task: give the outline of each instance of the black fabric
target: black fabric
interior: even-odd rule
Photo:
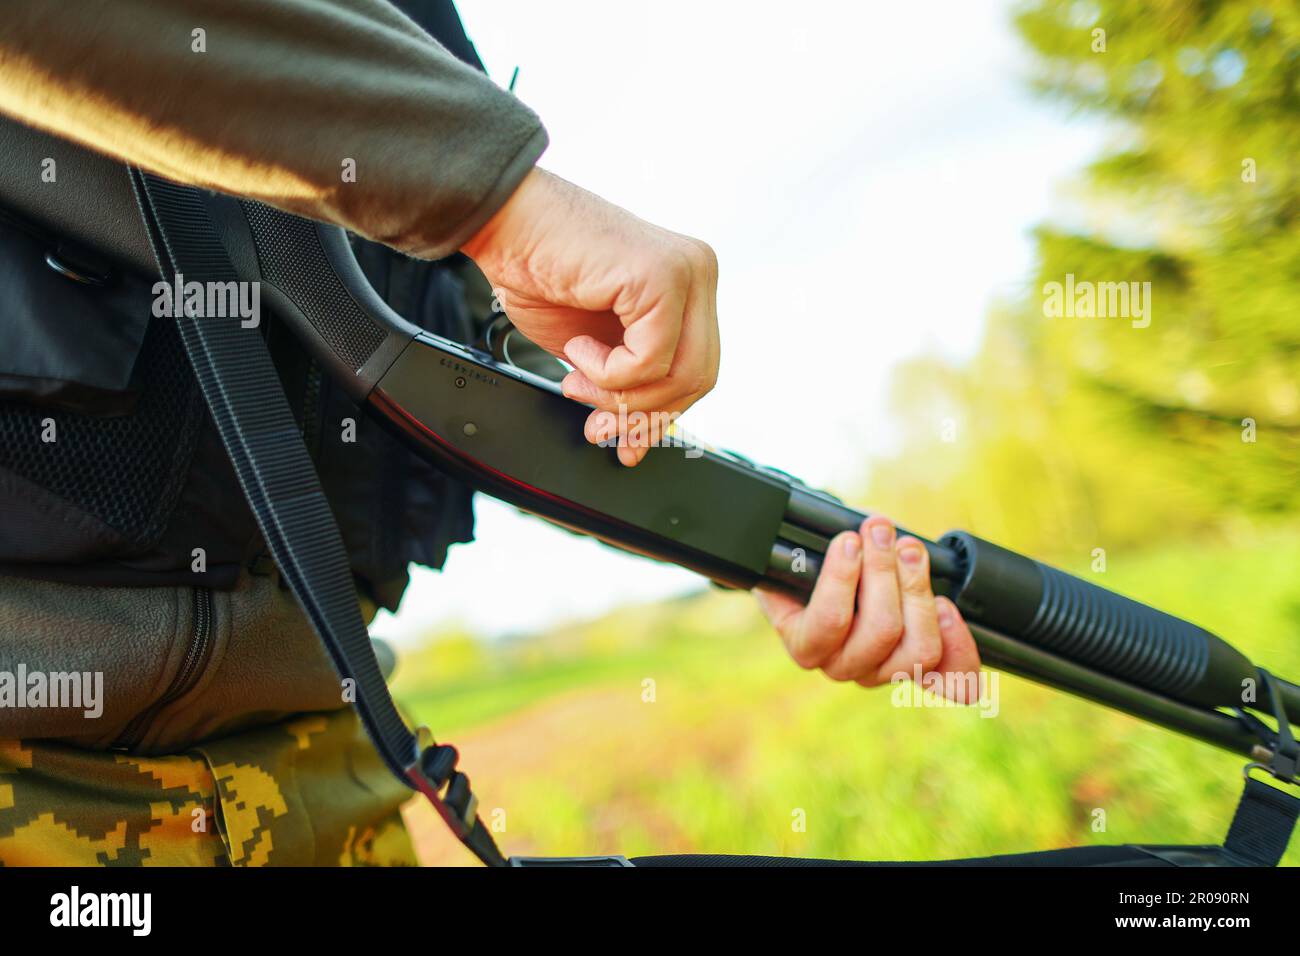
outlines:
[[[262,547],[169,320],[151,317],[153,279],[118,268],[107,287],[84,286],[54,272],[44,263],[44,252],[60,242],[0,221],[0,471],[0,511],[11,518],[0,531],[0,573],[105,586],[199,585],[228,589]],[[309,360],[295,339],[272,318],[275,359],[298,422],[316,460],[325,492],[339,516],[353,569],[367,596],[383,607],[395,609],[408,582],[408,564],[442,567],[451,544],[473,540],[472,492],[412,453],[365,415]],[[477,335],[456,270],[467,265],[411,261],[383,246],[358,241],[358,253],[380,294],[422,328],[466,342]],[[41,440],[51,420],[58,440]]]
[[[458,58],[473,68],[486,72],[474,46],[467,36],[455,6],[452,0],[393,0],[394,4]]]
[[[926,862],[877,862],[767,856],[717,855],[669,855],[631,858],[635,867],[933,867],[975,867],[998,866],[1031,867],[1085,867],[1172,866],[1176,864],[1151,853],[1144,847],[1123,845],[1072,848],[977,858]]]
[[[172,322],[151,317],[155,277],[138,272],[120,260],[102,259],[10,212],[0,217],[0,451],[0,573],[79,583],[112,585],[193,584],[233,587],[255,531],[220,449]],[[104,284],[85,285],[58,273],[44,261],[49,251],[77,265],[91,261]]]
[[[1300,810],[1300,799],[1253,778],[1248,778],[1224,844],[1224,850],[1243,865],[1275,867],[1286,850]]]
[[[103,586],[201,585],[221,589],[232,587],[243,567],[264,568],[263,544],[203,404],[170,320],[151,318],[153,276],[137,267],[143,236],[125,168],[101,156],[33,131],[0,123],[7,146],[59,158],[60,168],[93,169],[55,190],[33,192],[58,199],[59,209],[24,208],[0,223],[0,514],[0,573]],[[369,598],[394,610],[408,582],[408,564],[442,567],[451,544],[473,540],[471,492],[414,455],[359,411],[312,363],[272,315],[270,345],[297,423],[316,462],[324,491],[340,521],[354,576]],[[380,294],[412,322],[459,341],[471,341],[477,333],[457,276],[466,262],[430,263],[410,259],[380,245],[357,241],[357,254]],[[397,5],[460,58],[481,69],[449,0],[399,0]],[[67,242],[103,257],[113,265],[114,280],[103,288],[79,285],[49,269],[44,253]],[[47,448],[40,441],[42,421],[55,417],[60,441]],[[344,443],[345,419],[355,424],[356,444]],[[79,196],[73,181],[94,183],[94,194]]]
[[[143,375],[153,386],[141,394],[136,414],[107,418],[54,410],[37,405],[11,403],[0,417],[0,464],[99,519],[123,537],[131,550],[144,550],[161,537],[189,466],[202,417],[191,378],[174,364],[177,344],[173,328],[159,322],[150,328],[139,357]],[[57,439],[48,442],[37,439],[46,419],[54,423]]]
[[[61,252],[59,240],[9,215],[0,224],[0,468],[0,512],[23,519],[0,530],[0,562],[78,562],[109,556],[133,557],[146,553],[161,542],[189,472],[205,413],[173,326],[150,322],[152,279],[123,269],[94,267],[102,285],[86,285],[58,273],[45,262],[47,254],[60,253],[67,262],[86,259],[82,253]]]
[[[0,326],[0,399],[37,402],[46,407],[96,416],[128,414],[132,411],[139,393],[133,375],[148,324],[151,299],[150,283],[144,278],[127,273],[83,251],[70,249],[36,226],[0,211]],[[95,285],[79,282],[55,271],[46,260],[94,279]]]
[[[669,855],[632,858],[631,863],[638,867],[977,867],[1003,866],[1020,867],[1218,867],[1241,866],[1272,867],[1278,864],[1287,847],[1300,811],[1300,798],[1249,777],[1223,845],[1156,846],[1146,845],[1093,846],[953,860],[914,862],[882,862],[764,856],[722,855]]]

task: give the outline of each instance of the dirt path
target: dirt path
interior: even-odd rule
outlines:
[[[621,688],[603,687],[573,691],[534,705],[454,740],[461,754],[460,766],[471,775],[475,791],[482,799],[508,803],[515,788],[511,781],[541,775],[559,780],[569,773],[578,772],[593,759],[617,759],[627,737],[635,735],[654,709],[641,703],[637,687]],[[477,865],[476,861],[451,835],[431,807],[422,798],[409,802],[403,812],[421,863],[428,866]]]
[[[495,808],[512,808],[506,818],[517,820],[540,787],[565,788],[587,801],[582,807],[591,844],[569,851],[594,854],[620,846],[619,837],[630,818],[655,844],[688,853],[691,845],[669,812],[647,800],[646,793],[688,761],[705,764],[720,778],[731,778],[740,789],[749,775],[754,733],[753,721],[732,710],[736,701],[723,691],[691,690],[689,702],[648,704],[642,701],[640,682],[577,689],[544,701],[453,739],[461,753],[460,766],[471,776],[486,823]],[[406,819],[423,865],[477,865],[426,803],[414,801],[406,807]],[[810,682],[793,682],[763,700],[763,718],[778,721],[817,687]],[[525,826],[515,826],[499,839],[507,850],[517,854],[562,852],[560,848],[528,846]],[[684,738],[690,741],[688,752],[681,749]]]

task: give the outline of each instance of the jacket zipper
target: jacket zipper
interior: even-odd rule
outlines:
[[[213,643],[212,636],[212,595],[210,589],[196,586],[193,591],[193,617],[189,643],[179,669],[166,690],[156,702],[133,718],[119,739],[118,746],[133,750],[142,741],[152,721],[166,705],[180,698],[193,689],[202,673]]]

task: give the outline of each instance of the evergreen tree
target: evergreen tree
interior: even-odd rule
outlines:
[[[1035,55],[1033,84],[1045,96],[1113,121],[1108,150],[1081,173],[1086,215],[1082,226],[1043,225],[1037,231],[1038,265],[1034,296],[994,312],[979,356],[964,369],[918,361],[898,375],[899,416],[909,422],[906,452],[874,472],[874,499],[932,531],[955,522],[1038,552],[1087,554],[1093,547],[1135,543],[1152,535],[1200,530],[1267,514],[1271,521],[1300,507],[1300,65],[1300,8],[1291,0],[1216,3],[1211,0],[1035,0],[1018,10],[1014,22]],[[955,422],[955,439],[937,424]]]

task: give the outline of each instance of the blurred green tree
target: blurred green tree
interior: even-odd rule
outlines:
[[[923,359],[901,368],[895,380],[896,409],[905,442],[900,454],[873,469],[871,500],[931,532],[957,523],[1036,553],[1087,556],[1093,547],[1127,546],[1157,535],[1190,533],[1292,514],[1300,507],[1300,164],[1300,7],[1292,0],[1217,2],[1210,0],[1033,0],[1017,9],[1014,23],[1034,54],[1031,84],[1044,96],[1111,121],[1110,146],[1081,175],[1082,224],[1043,224],[1036,232],[1038,267],[1029,296],[993,310],[979,354],[961,368]],[[1135,295],[1123,316],[1051,315],[1051,285],[1121,283]]]

